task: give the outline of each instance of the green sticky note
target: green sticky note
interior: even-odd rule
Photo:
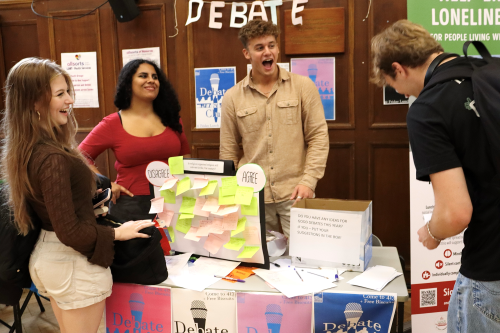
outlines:
[[[194,209],[196,202],[196,198],[188,197],[183,197],[181,206],[179,210],[179,213],[193,214]]]
[[[161,196],[164,197],[165,203],[175,204],[176,202],[176,197],[175,192],[169,189],[165,190],[160,191]]]
[[[254,189],[251,187],[246,187],[238,186],[236,191],[235,198],[235,204],[246,205],[250,205],[251,203],[254,192]]]
[[[175,241],[175,235],[174,230],[172,226],[169,226],[167,229],[169,233],[170,237],[172,241],[171,243],[174,243]]]
[[[170,169],[170,174],[174,175],[175,174],[184,174],[183,157],[184,156],[177,156],[175,157],[170,157],[168,160],[169,167]]]
[[[233,205],[235,202],[235,197],[234,195],[231,195],[227,196],[223,196],[225,197],[219,196],[219,205]]]
[[[237,180],[236,176],[232,176],[234,177],[226,177],[221,179],[222,185],[221,187],[224,188],[224,196],[233,195],[236,193],[237,184]]]
[[[177,196],[187,191],[191,188],[191,181],[189,177],[185,177],[177,183],[177,190],[176,194]]]
[[[238,256],[237,258],[252,258],[256,252],[260,249],[260,246],[245,246],[243,250]]]
[[[182,213],[179,217],[179,219],[190,219],[194,218],[194,214],[192,214]]]
[[[186,234],[189,230],[191,227],[191,225],[192,219],[178,219],[175,226],[176,230]]]
[[[210,181],[209,181],[207,186],[203,188],[202,189],[199,195],[200,196],[208,195],[212,195],[214,192],[218,184],[218,181],[216,180],[212,180]]]
[[[258,216],[258,201],[256,197],[252,197],[250,205],[241,205],[241,214],[244,215],[254,216]]]
[[[230,250],[239,251],[244,244],[245,243],[245,239],[243,238],[235,238],[231,237],[228,243],[225,244],[224,247]]]
[[[246,217],[239,218],[236,230],[232,230],[231,232],[231,236],[233,236],[245,230],[245,226],[247,221]]]

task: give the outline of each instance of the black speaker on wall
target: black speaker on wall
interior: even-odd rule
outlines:
[[[119,22],[127,22],[132,20],[137,17],[141,13],[137,6],[136,0],[109,0],[112,9],[116,17]]]

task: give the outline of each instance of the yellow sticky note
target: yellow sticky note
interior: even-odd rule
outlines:
[[[235,204],[235,197],[234,195],[230,195],[228,196],[219,196],[219,202],[218,200],[219,205],[231,205]]]
[[[187,191],[191,188],[191,181],[189,177],[186,177],[184,178],[178,182],[176,196],[183,193]]]
[[[224,190],[225,196],[232,195],[234,195],[236,192],[237,184],[237,180],[236,176],[232,176],[234,177],[226,177],[221,179],[222,185],[221,187],[225,189]]]
[[[254,216],[258,216],[258,201],[256,197],[252,197],[250,205],[241,205],[241,214],[244,215]]]
[[[168,160],[168,162],[170,170],[170,174],[184,174],[183,160],[183,156],[177,156],[175,157],[170,157]]]
[[[182,213],[179,217],[180,220],[185,219],[190,219],[194,218],[194,214],[192,214]]]
[[[236,230],[232,230],[231,232],[231,236],[233,236],[245,230],[245,226],[247,221],[246,217],[239,218]]]
[[[175,192],[169,189],[165,190],[160,191],[161,196],[164,198],[165,202],[166,203],[175,204],[176,202],[176,197]]]
[[[191,226],[192,219],[178,219],[176,225],[176,230],[186,234],[189,230],[190,230]]]
[[[252,258],[255,254],[260,248],[260,246],[245,246],[243,250],[238,256],[237,258]]]
[[[172,240],[171,243],[174,243],[175,241],[175,234],[174,230],[172,226],[171,226],[166,229],[168,230],[171,240]]]
[[[212,195],[214,192],[218,184],[218,181],[216,180],[213,180],[209,181],[208,185],[203,188],[200,193],[199,196],[210,195]]]
[[[228,243],[225,244],[224,247],[230,250],[239,251],[244,244],[245,243],[245,239],[243,238],[235,238],[231,237]]]
[[[246,205],[250,205],[253,197],[254,190],[252,187],[248,187],[238,186],[236,190],[235,199],[235,204]]]
[[[188,197],[183,197],[181,206],[179,210],[179,213],[193,214],[194,209],[196,202],[196,198]]]

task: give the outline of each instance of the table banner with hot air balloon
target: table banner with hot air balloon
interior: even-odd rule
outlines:
[[[335,57],[324,57],[322,58],[291,58],[291,72],[297,74],[308,77],[315,83],[321,98],[326,120],[336,120],[335,103]]]
[[[237,293],[237,313],[238,333],[282,333],[295,332],[308,333],[312,332],[312,295],[306,295],[289,298],[282,294],[262,293]],[[315,331],[319,333],[324,331]]]
[[[391,293],[346,293],[323,292],[314,294],[314,322],[315,332],[336,333],[389,333],[391,328],[396,306],[397,294]]]
[[[225,93],[236,84],[236,67],[214,67],[212,68],[195,68],[196,110],[196,128],[220,128],[221,120],[221,104]]]
[[[112,295],[106,299],[106,333],[141,333],[154,332],[171,333],[172,322],[171,299],[171,289],[163,287],[149,286],[115,283],[112,290]]]
[[[201,292],[177,288],[172,288],[172,294],[174,307],[172,309],[172,333],[236,333],[236,292],[227,290],[206,290]]]

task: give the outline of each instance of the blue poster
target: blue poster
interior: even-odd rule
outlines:
[[[224,94],[232,87],[236,84],[236,67],[219,67],[217,68],[195,68],[195,75],[196,103],[196,128],[220,128],[221,106]]]
[[[389,333],[396,306],[397,294],[381,293],[316,293],[314,296],[314,308],[315,332],[330,333]]]

